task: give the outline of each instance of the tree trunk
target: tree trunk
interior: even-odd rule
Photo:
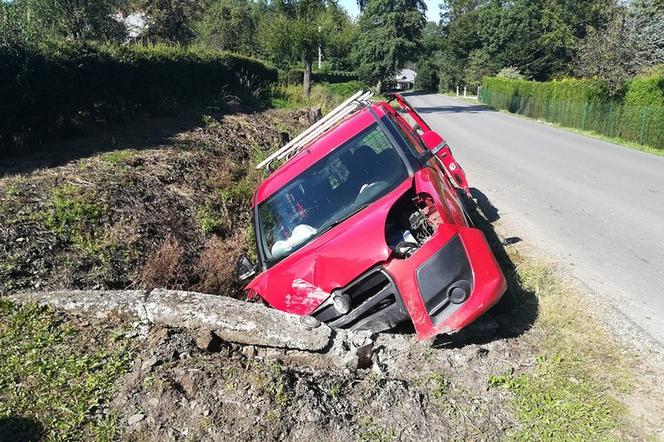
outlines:
[[[376,95],[380,95],[382,91],[382,80],[378,80],[376,86]]]
[[[305,97],[309,96],[311,88],[311,84],[312,62],[312,58],[311,54],[306,54],[304,62],[303,85],[303,94]]]

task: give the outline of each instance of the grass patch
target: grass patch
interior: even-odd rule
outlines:
[[[101,246],[99,239],[100,234],[99,229],[103,219],[108,215],[108,208],[91,192],[87,191],[83,188],[68,184],[54,188],[51,195],[50,206],[45,213],[39,212],[37,216],[43,218],[44,225],[50,230],[64,236],[74,245],[91,252],[98,252]]]
[[[491,376],[488,380],[489,385],[498,388],[504,388],[514,393],[513,404],[522,427],[513,435],[515,440],[545,440],[549,441],[568,440],[618,440],[620,432],[630,426],[627,422],[627,410],[614,396],[615,392],[629,390],[628,361],[617,345],[602,328],[578,303],[578,295],[557,278],[553,269],[547,265],[526,261],[518,264],[518,279],[523,288],[538,295],[540,315],[529,338],[537,351],[534,368],[514,374]],[[512,259],[525,261],[517,255]]]
[[[109,152],[101,156],[102,160],[112,164],[117,164],[122,163],[135,156],[135,151],[128,149],[120,150]]]
[[[355,93],[360,90],[367,90],[367,86],[363,83],[358,81],[353,81],[345,83],[338,83],[334,84],[326,83],[314,84],[308,97],[303,97],[303,89],[302,85],[288,85],[276,87],[271,95],[271,106],[277,108],[294,109],[306,107],[320,106],[323,113],[326,113],[335,107]]]
[[[360,421],[361,432],[360,432],[358,440],[362,442],[390,442],[396,440],[396,434],[394,429],[382,427],[371,419],[367,418]]]
[[[50,310],[33,306],[21,307],[0,299],[0,387],[0,440],[21,440],[22,435],[30,436],[36,431],[48,440],[118,440],[119,429],[116,417],[102,412],[111,398],[116,381],[128,370],[133,359],[131,350],[125,341],[112,339],[104,329],[97,336],[91,337],[61,319]],[[8,434],[12,438],[4,439]]]

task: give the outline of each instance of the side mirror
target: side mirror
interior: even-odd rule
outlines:
[[[244,282],[248,280],[253,277],[256,273],[256,266],[249,261],[246,256],[242,256],[237,263],[236,270],[240,281]]]

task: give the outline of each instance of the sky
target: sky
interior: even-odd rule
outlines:
[[[439,18],[439,0],[425,0],[427,7],[427,19],[430,21],[438,22]],[[357,18],[359,14],[359,10],[357,4],[357,0],[339,0],[339,4],[345,8],[353,18]]]

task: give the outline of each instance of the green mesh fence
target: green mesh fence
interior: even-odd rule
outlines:
[[[664,106],[631,106],[618,103],[600,103],[557,101],[549,100],[539,97],[505,95],[483,88],[480,94],[480,101],[493,107],[500,109],[568,127],[591,131],[611,137],[615,137],[664,150]]]

